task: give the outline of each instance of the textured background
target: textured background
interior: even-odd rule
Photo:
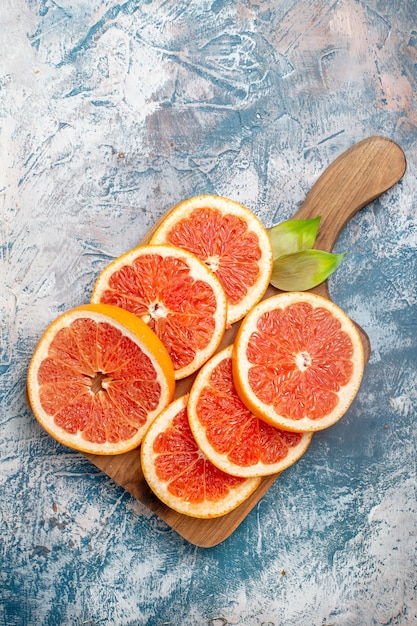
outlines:
[[[241,625],[330,626],[412,625],[417,623],[416,493],[417,319],[416,309],[417,21],[417,1],[209,0],[2,0],[0,8],[0,202],[0,625],[157,626]],[[330,282],[331,296],[369,333],[373,351],[359,395],[342,422],[315,437],[305,456],[279,479],[231,537],[213,549],[199,549],[185,541],[76,452],[63,448],[42,431],[24,401],[26,367],[42,331],[60,312],[87,301],[96,276],[109,260],[137,244],[158,216],[175,202],[195,193],[217,193],[236,199],[253,209],[267,226],[292,216],[319,175],[335,157],[361,139],[377,134],[393,138],[405,151],[409,167],[403,181],[352,219],[335,247],[349,254]]]

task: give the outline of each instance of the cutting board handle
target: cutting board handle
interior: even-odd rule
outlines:
[[[334,161],[327,168],[312,187],[299,211],[293,217],[299,219],[307,219],[321,216],[321,220],[315,246],[315,248],[331,252],[341,231],[346,224],[360,209],[376,199],[401,179],[406,170],[406,160],[402,149],[393,141],[384,137],[374,136],[361,141],[343,153]]]

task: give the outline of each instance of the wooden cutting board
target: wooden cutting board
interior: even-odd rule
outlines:
[[[301,207],[293,217],[306,219],[322,216],[315,248],[331,252],[341,231],[350,218],[366,205],[373,201],[401,179],[406,169],[406,160],[401,148],[391,140],[381,137],[371,137],[355,145],[340,156],[327,168],[314,185]],[[234,531],[276,479],[277,475],[263,478],[261,484],[251,497],[230,513],[222,517],[208,520],[195,519],[175,512],[158,500],[149,489],[142,474],[138,449],[125,454],[116,456],[101,456],[90,454],[84,454],[90,461],[155,513],[177,532],[193,544],[202,547],[211,547],[223,541]],[[177,382],[176,398],[189,391],[193,377]],[[226,347],[232,342],[236,333],[239,323],[227,331],[220,348]],[[366,333],[359,327],[365,351],[366,362],[370,354],[370,344]],[[312,290],[330,299],[326,282]],[[272,295],[278,291],[270,286],[265,297]],[[152,232],[141,243],[147,243]]]

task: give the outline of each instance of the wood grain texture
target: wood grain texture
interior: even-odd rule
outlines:
[[[316,244],[316,248],[328,251],[332,250],[344,226],[360,209],[381,195],[401,179],[406,169],[406,161],[403,151],[394,141],[381,137],[370,137],[358,143],[338,157],[321,175],[307,196],[305,201],[294,217],[300,219],[306,219],[322,216]],[[85,454],[88,459],[160,517],[188,541],[200,547],[211,547],[225,540],[237,527],[248,514],[276,479],[277,475],[264,478],[255,493],[236,509],[223,517],[206,520],[197,519],[182,515],[172,510],[156,498],[147,485],[141,469],[138,449],[125,454],[116,456],[104,456]],[[177,382],[176,397],[183,395],[191,388],[193,376]],[[220,348],[231,344],[239,326],[238,322],[233,328],[226,332]],[[370,355],[370,344],[366,333],[359,327],[364,347],[366,362]],[[327,282],[311,290],[329,298]],[[272,295],[278,291],[270,285],[264,297]],[[152,229],[142,243],[148,243]]]

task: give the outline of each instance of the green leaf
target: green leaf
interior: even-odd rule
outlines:
[[[280,223],[268,230],[268,234],[272,245],[274,260],[283,255],[311,249],[315,242],[321,217],[311,219],[291,219]]]
[[[326,280],[335,270],[340,264],[346,254],[338,254],[330,253],[318,250],[305,250],[297,252],[283,255],[274,261],[271,284],[282,291],[304,291],[313,288]]]

